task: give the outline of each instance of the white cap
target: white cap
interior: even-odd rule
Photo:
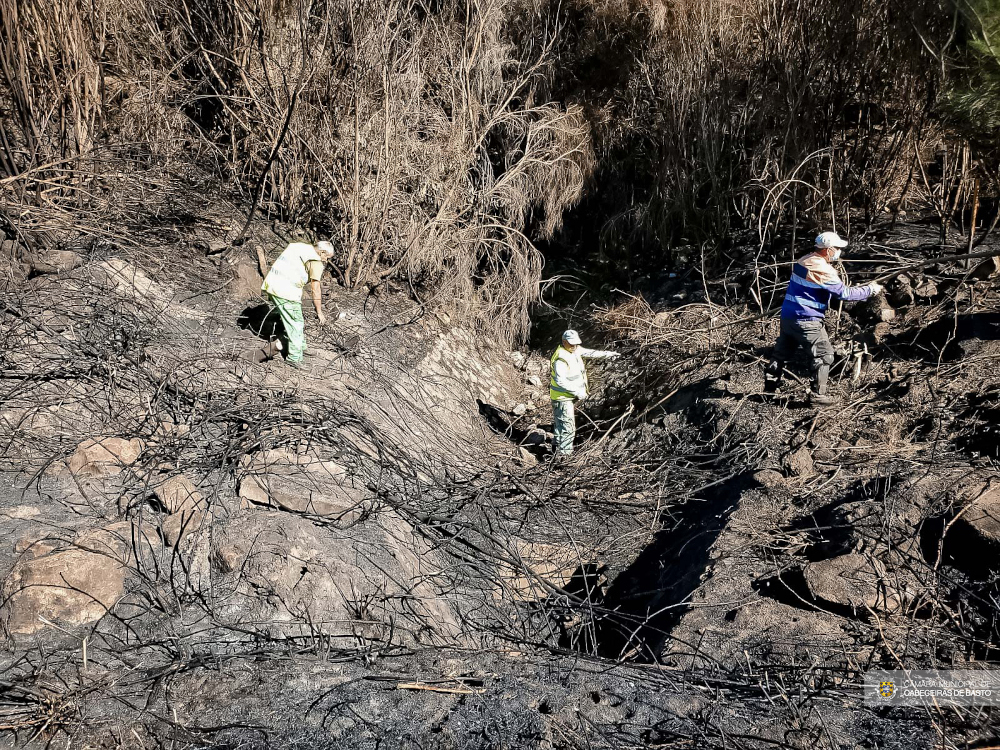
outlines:
[[[564,332],[561,339],[572,345],[577,345],[581,344],[581,339],[577,331],[573,329],[569,329]]]
[[[332,254],[334,251],[334,247],[332,243],[328,241],[320,241],[316,243],[316,249],[320,252],[326,254]]]
[[[816,237],[815,244],[818,249],[838,248],[843,248],[848,246],[848,242],[844,240],[835,232],[828,231],[820,234]]]

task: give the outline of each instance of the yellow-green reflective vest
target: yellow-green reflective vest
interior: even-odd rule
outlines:
[[[550,359],[550,400],[573,400],[580,391],[587,392],[588,384],[586,369],[579,351],[571,353],[560,345]],[[570,392],[556,383],[556,363],[560,359],[567,365],[566,369],[568,373],[565,378],[565,386],[574,390],[576,392]]]

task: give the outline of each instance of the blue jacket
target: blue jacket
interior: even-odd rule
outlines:
[[[814,252],[801,257],[794,265],[791,277],[781,310],[781,318],[812,319],[824,319],[831,299],[839,299],[850,302],[867,300],[871,294],[870,286],[848,286],[843,283],[834,267],[820,253]]]

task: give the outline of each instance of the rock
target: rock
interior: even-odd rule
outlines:
[[[192,510],[190,511],[173,513],[162,520],[160,528],[164,541],[168,546],[176,547],[182,538],[201,529],[211,523],[212,515],[206,511],[200,510]]]
[[[123,564],[130,564],[159,548],[159,539],[154,527],[146,523],[138,523],[126,520],[114,523],[98,528],[86,530],[76,535],[70,544],[74,547],[113,558]]]
[[[536,374],[532,374],[527,377],[526,382],[530,385],[534,387],[541,387],[542,381],[540,377]]]
[[[766,488],[770,489],[787,486],[786,478],[778,471],[771,469],[764,469],[758,471],[753,474],[753,479]]]
[[[525,366],[526,359],[522,353],[515,351],[508,353],[512,363],[516,368],[521,369]]]
[[[190,480],[185,475],[179,475],[168,479],[154,488],[153,492],[158,501],[166,510],[167,514],[173,514],[198,510],[203,510],[207,505],[203,497]]]
[[[499,585],[496,595],[500,598],[511,598],[521,601],[533,601],[549,596],[553,589],[567,586],[581,567],[592,564],[598,554],[598,550],[585,550],[573,544],[555,544],[529,541],[515,538],[512,542],[510,562],[502,562],[499,567]]]
[[[812,456],[808,448],[802,446],[797,450],[786,455],[782,460],[782,465],[788,475],[803,478],[812,476],[815,472]]]
[[[49,627],[38,618],[44,618],[62,627],[81,626],[98,620],[123,597],[125,589],[124,567],[117,560],[109,556],[79,549],[69,549],[36,557],[23,559],[15,565],[3,587],[4,604],[1,613],[8,632],[15,634],[31,634]]]
[[[253,622],[272,632],[294,633],[325,632],[349,645],[361,633],[394,634],[396,639],[434,639],[436,633],[451,634],[460,630],[448,598],[432,587],[445,563],[422,536],[391,510],[366,520],[358,535],[349,537],[315,525],[304,518],[273,512],[236,515],[213,525],[211,560],[217,571],[228,576],[225,584],[237,584],[231,606],[215,615],[225,623],[228,618],[244,627]]]
[[[939,291],[937,286],[932,280],[928,279],[914,289],[914,296],[921,299],[932,299],[938,296]]]
[[[878,308],[878,320],[883,323],[889,322],[895,319],[896,315],[896,311],[889,306]]]
[[[523,466],[530,467],[537,465],[538,461],[534,455],[524,447],[519,447],[519,461]]]
[[[524,415],[528,409],[526,403],[520,403],[515,405],[512,411],[514,415],[519,417]]]
[[[205,252],[207,256],[217,255],[231,246],[228,240],[224,238],[219,238],[215,237],[205,243]]]
[[[353,487],[344,467],[332,461],[322,461],[308,455],[301,456],[280,450],[259,452],[243,462],[247,473],[239,482],[239,496],[248,502],[289,511],[324,516],[352,518],[360,513],[360,506],[365,496],[363,488]]]
[[[18,540],[14,545],[13,549],[16,554],[21,555],[27,554],[32,557],[36,557],[54,552],[58,545],[58,542],[50,539],[37,539],[35,536],[29,535]]]
[[[669,324],[671,317],[671,313],[667,312],[661,312],[654,315],[652,322],[655,327],[665,327]]]
[[[305,487],[300,490],[282,488],[265,476],[250,476],[242,480],[239,487],[239,496],[252,503],[293,512],[304,513],[321,516],[333,516],[348,512],[354,506],[333,502],[317,495]]]
[[[186,424],[180,424],[172,422],[162,421],[161,420],[153,434],[153,438],[177,438],[185,436],[190,433],[190,426]]]
[[[909,279],[905,275],[901,275],[892,282],[887,290],[888,301],[895,307],[905,307],[913,304],[914,298],[912,287]]]
[[[29,261],[32,268],[35,272],[42,274],[67,272],[76,268],[83,263],[83,258],[78,254],[68,250],[48,250],[46,251],[37,251],[31,254]]]
[[[980,280],[987,280],[999,274],[1000,274],[1000,255],[988,258],[977,265],[970,273],[970,277]]]
[[[97,477],[108,477],[117,476],[125,467],[134,463],[143,450],[143,442],[138,439],[127,440],[115,436],[83,441],[69,457],[66,462],[69,469],[74,475]]]
[[[849,553],[840,556],[806,565],[802,572],[810,595],[816,600],[859,609],[870,608],[874,610],[895,611],[901,604],[900,595],[887,586],[885,567],[877,560],[855,553]]]
[[[968,505],[956,522],[965,531],[970,534],[972,538],[984,544],[987,549],[1000,551],[1000,484],[994,483]]]

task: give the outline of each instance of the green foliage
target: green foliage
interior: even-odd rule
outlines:
[[[989,149],[1000,149],[1000,0],[970,0],[963,8],[963,17],[970,33],[964,56],[965,73],[951,90],[945,100],[945,108],[965,134],[983,147]]]

